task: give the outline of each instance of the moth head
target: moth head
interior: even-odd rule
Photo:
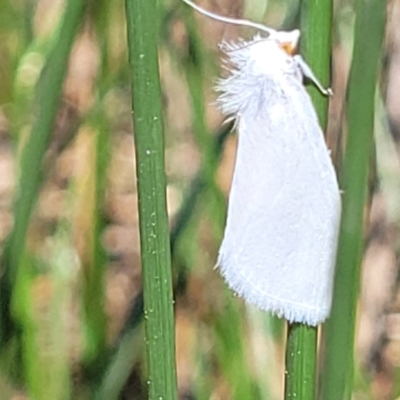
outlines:
[[[288,32],[276,32],[276,34],[272,36],[278,43],[278,45],[286,54],[290,56],[294,56],[297,51],[297,48],[300,36],[300,32],[298,29]]]

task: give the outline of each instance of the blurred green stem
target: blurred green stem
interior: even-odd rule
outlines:
[[[332,313],[325,330],[325,352],[321,388],[321,400],[337,400],[350,399],[353,379],[353,348],[357,299],[359,290],[359,272],[363,250],[363,218],[367,195],[369,169],[373,138],[375,91],[385,23],[386,0],[358,0],[356,6],[356,17],[353,56],[349,81],[347,108],[348,134],[341,176],[341,188],[343,192],[343,207],[338,252]]]
[[[20,256],[24,247],[26,235],[32,210],[36,202],[42,179],[42,162],[55,121],[62,93],[63,84],[67,69],[70,51],[84,14],[84,1],[79,0],[68,1],[58,39],[55,43],[43,71],[43,75],[39,82],[40,98],[36,99],[39,105],[37,117],[22,155],[18,190],[16,199],[14,227],[8,243],[10,249],[8,253],[9,269],[16,268]]]
[[[21,162],[19,180],[14,210],[14,224],[13,229],[7,241],[3,257],[3,274],[0,288],[2,312],[1,331],[2,337],[4,337],[4,325],[9,323],[9,306],[13,282],[16,276],[18,267],[25,245],[25,241],[32,211],[36,203],[42,180],[42,163],[54,124],[62,94],[63,84],[67,69],[70,51],[84,15],[85,1],[81,0],[68,0],[58,36],[44,68],[38,87],[36,101],[38,105],[37,116],[34,123],[27,143],[24,147]]]
[[[148,371],[149,399],[154,400],[164,399],[173,400],[177,398],[175,355],[175,343],[170,251],[166,205],[166,183],[164,167],[164,145],[162,111],[162,101],[158,67],[158,10],[155,1],[143,0],[125,0],[128,31],[128,45],[132,86],[132,96],[139,209],[140,237],[143,284],[145,329],[147,351]]]
[[[317,328],[301,324],[288,324],[288,331],[286,349],[285,394],[285,399],[311,400],[315,398],[316,386],[317,334]],[[301,53],[320,81],[326,85],[329,80],[330,74],[331,36],[332,0],[319,1],[315,0],[303,0],[301,4]],[[310,86],[309,91],[322,128],[326,128],[328,99],[321,94],[316,87]]]
[[[204,102],[204,85],[203,78],[206,73],[207,61],[205,50],[194,20],[192,11],[187,8],[188,16],[186,25],[188,40],[188,54],[183,65],[185,74],[188,84],[192,106],[192,120],[193,132],[198,146],[203,159],[203,178],[206,179],[206,185],[210,195],[209,208],[211,218],[216,221],[213,225],[218,240],[222,237],[225,218],[226,201],[215,180],[215,173],[218,166],[219,158],[214,149],[214,145],[212,135],[207,126],[205,105]]]
[[[98,0],[90,15],[92,19],[96,38],[99,44],[100,56],[100,64],[96,81],[97,98],[98,100],[88,121],[93,130],[96,151],[94,155],[94,200],[90,226],[91,230],[87,234],[88,244],[87,248],[88,253],[83,261],[82,303],[83,321],[85,336],[83,363],[85,370],[85,376],[89,378],[96,390],[108,360],[106,354],[107,320],[105,310],[105,278],[107,258],[103,244],[103,235],[106,224],[105,217],[103,213],[105,197],[107,190],[108,171],[111,147],[110,140],[111,126],[105,107],[105,96],[110,88],[110,84],[115,78],[109,64],[109,44],[113,4],[106,0]]]
[[[106,192],[107,173],[109,154],[109,127],[105,111],[99,108],[92,117],[91,125],[93,129],[94,150],[88,162],[92,162],[93,174],[92,181],[93,187],[87,182],[92,192],[87,192],[86,212],[90,214],[90,224],[86,228],[87,251],[81,256],[83,265],[82,294],[82,305],[84,334],[84,353],[83,360],[86,375],[95,382],[106,361],[104,356],[106,347],[107,325],[107,320],[104,307],[105,285],[105,268],[107,260],[102,241],[105,224],[104,216],[98,210],[103,210],[104,196]]]

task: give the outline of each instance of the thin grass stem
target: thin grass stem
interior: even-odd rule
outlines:
[[[363,252],[364,228],[363,217],[367,199],[368,179],[373,141],[375,94],[385,21],[386,2],[382,0],[358,0],[356,6],[356,17],[353,56],[348,87],[347,110],[348,133],[341,175],[341,188],[343,192],[343,207],[339,241],[332,313],[325,327],[325,353],[321,386],[321,400],[337,400],[350,399],[353,379],[353,361],[356,309],[359,290],[360,266]]]
[[[8,314],[13,282],[16,276],[19,263],[25,247],[25,242],[31,214],[36,202],[43,178],[42,164],[56,117],[62,93],[64,79],[66,74],[70,52],[84,15],[86,1],[80,0],[71,0],[67,3],[58,35],[43,71],[38,87],[36,100],[38,105],[37,116],[34,123],[27,143],[24,148],[21,160],[19,180],[14,209],[14,226],[5,246],[2,262],[3,266],[3,272],[0,289],[2,310],[1,333],[2,338],[10,334],[3,331],[6,324],[10,329],[11,323]]]
[[[301,324],[289,324],[287,334],[285,384],[285,399],[311,400],[315,398],[316,388],[317,344],[317,328]],[[301,53],[320,81],[327,87],[330,73],[332,1],[303,0],[301,7]],[[319,92],[316,87],[310,86],[309,91],[322,128],[326,128],[328,99]]]
[[[132,82],[132,97],[138,193],[140,236],[144,306],[145,329],[148,371],[149,400],[177,399],[175,356],[175,342],[170,248],[166,202],[166,181],[164,167],[164,144],[162,110],[162,100],[158,67],[158,51],[157,47],[159,32],[158,10],[155,2],[146,0],[126,0],[126,14],[128,29],[128,46],[130,65],[130,74]]]

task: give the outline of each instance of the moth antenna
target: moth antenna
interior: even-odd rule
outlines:
[[[238,19],[226,17],[216,14],[206,10],[194,3],[190,0],[181,0],[185,3],[200,13],[206,16],[216,20],[222,22],[238,25],[251,27],[267,33],[270,35],[276,33],[276,30],[267,27],[261,24],[244,19]]]

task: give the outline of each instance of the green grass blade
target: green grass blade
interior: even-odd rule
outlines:
[[[157,46],[159,22],[156,2],[145,0],[126,0],[126,9],[128,29],[128,45],[132,86],[132,96],[138,191],[141,253],[143,277],[145,329],[148,366],[149,399],[177,399],[176,379],[174,326],[170,250],[166,207],[166,182],[164,168],[164,147],[161,92],[159,79]]]
[[[42,176],[41,171],[42,161],[54,123],[62,93],[63,82],[67,69],[70,51],[84,13],[84,0],[71,0],[67,4],[59,37],[50,55],[41,80],[39,84],[41,97],[37,117],[28,141],[21,158],[21,170],[19,180],[19,189],[16,200],[14,228],[9,242],[10,246],[9,258],[10,266],[16,266],[20,255],[23,248],[30,217],[40,186]]]
[[[214,145],[211,131],[207,128],[206,113],[204,101],[204,77],[207,73],[207,67],[210,62],[207,58],[207,54],[205,50],[192,13],[191,13],[186,24],[189,47],[188,54],[183,64],[191,100],[192,110],[192,121],[193,133],[204,162],[202,163],[208,191],[210,196],[209,204],[209,212],[212,219],[214,221],[213,228],[216,237],[220,240],[223,234],[222,229],[224,225],[226,201],[215,180],[215,174],[218,167],[219,160],[217,155],[214,150]]]
[[[332,45],[332,14],[333,4],[332,0],[321,1],[317,0],[303,0],[301,11],[301,38],[300,45],[301,53],[306,61],[312,69],[315,75],[325,87],[329,87],[330,83],[330,61]],[[328,98],[320,93],[320,91],[313,85],[308,85],[308,91],[312,99],[323,131],[325,130],[327,121],[327,114]]]
[[[103,110],[101,108],[94,113],[91,123],[92,147],[87,162],[92,164],[93,172],[90,173],[90,177],[85,176],[85,195],[86,199],[84,208],[87,215],[88,224],[81,224],[87,243],[85,250],[81,256],[84,270],[82,282],[82,303],[83,321],[85,337],[83,362],[86,375],[95,381],[107,361],[105,356],[106,348],[107,322],[104,307],[105,287],[106,255],[102,243],[102,236],[105,224],[104,218],[100,211],[104,209],[104,196],[106,185],[109,150],[109,130],[108,121]]]
[[[131,373],[134,365],[141,353],[142,347],[140,342],[142,339],[141,331],[139,327],[135,327],[135,328],[126,333],[120,342],[117,352],[110,362],[102,380],[98,386],[95,395],[91,398],[94,400],[117,400],[120,396],[121,392]]]
[[[64,223],[60,223],[59,227],[54,237],[53,245],[45,260],[36,259],[26,252],[20,261],[18,277],[14,286],[12,310],[14,318],[18,321],[21,331],[20,343],[21,359],[19,366],[22,375],[19,383],[23,383],[27,398],[34,400],[48,399],[57,400],[66,400],[70,398],[70,381],[68,335],[64,319],[61,317],[71,294],[67,276],[69,272],[68,268],[71,264],[70,254],[65,249],[69,242],[68,229]],[[40,276],[31,272],[40,267],[49,269],[49,274]]]
[[[338,252],[333,305],[331,316],[326,325],[325,350],[321,391],[321,400],[339,400],[350,398],[353,370],[353,346],[355,327],[356,306],[359,289],[359,272],[363,249],[363,217],[367,196],[367,186],[373,139],[374,113],[374,99],[385,21],[386,2],[382,0],[357,0],[353,59],[351,67],[347,101],[348,135],[341,176],[341,188],[343,192],[343,209]]]
[[[28,142],[25,147],[21,159],[20,174],[15,206],[14,221],[14,226],[5,248],[3,259],[4,273],[1,284],[2,317],[1,330],[6,322],[11,293],[10,285],[16,274],[20,258],[23,251],[31,213],[35,204],[42,181],[42,162],[54,124],[63,88],[63,83],[67,69],[69,56],[73,42],[83,17],[85,8],[85,0],[71,0],[67,3],[58,37],[48,59],[38,86],[39,95],[37,99],[38,108],[37,115]]]
[[[285,378],[285,400],[289,399],[310,400],[315,399],[316,375],[316,356],[317,328],[301,324],[288,324],[288,333],[286,347],[286,356],[285,361],[286,365]]]
[[[225,288],[224,293],[226,299],[223,312],[219,313],[214,316],[213,327],[215,354],[225,380],[229,383],[230,399],[235,400],[249,399],[256,400],[261,398],[258,387],[255,381],[246,358],[247,343],[244,328],[243,311],[235,298],[233,298],[228,288]]]
[[[128,377],[125,370],[124,377],[120,376],[117,379],[115,370],[121,370],[125,368],[131,369],[139,353],[133,353],[128,356],[126,350],[132,338],[137,336],[138,329],[143,317],[143,292],[139,292],[134,301],[134,306],[131,311],[123,329],[117,344],[113,350],[108,364],[103,372],[101,380],[101,385],[94,398],[95,400],[112,398],[120,393]],[[203,166],[193,180],[183,203],[173,222],[170,233],[171,254],[173,260],[178,244],[179,240],[186,231],[187,226],[193,218],[194,211],[198,206],[199,200],[207,185],[206,175]],[[213,135],[213,147],[217,157],[220,158],[225,143],[227,139],[232,132],[232,124],[225,124],[217,133]],[[186,274],[186,270],[179,270],[178,275],[177,292],[185,292],[187,280]]]
[[[286,352],[285,397],[287,399],[311,400],[315,398],[317,354],[317,328],[299,324],[288,325],[288,332]],[[314,72],[317,78],[325,85],[329,82],[330,70],[331,38],[332,1],[304,0],[302,4],[301,15],[301,53]],[[318,115],[322,129],[326,127],[328,99],[321,94],[316,87],[310,85],[309,92]]]

